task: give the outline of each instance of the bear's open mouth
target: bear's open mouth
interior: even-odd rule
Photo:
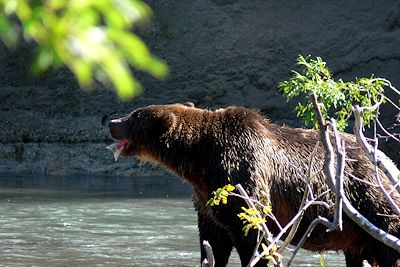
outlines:
[[[117,161],[122,151],[128,146],[129,142],[125,139],[121,139],[116,143],[114,143],[106,147],[108,149],[112,151],[114,156],[115,161]]]
[[[123,149],[128,145],[128,141],[125,139],[121,139],[123,140],[119,140],[119,142],[117,144],[117,148],[119,149]]]

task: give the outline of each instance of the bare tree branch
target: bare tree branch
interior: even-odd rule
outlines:
[[[363,125],[362,110],[366,108],[360,108],[357,104],[353,109],[353,113],[355,118],[355,123],[353,131],[356,137],[357,141],[361,146],[370,161],[371,160],[375,164],[380,168],[388,177],[394,186],[399,184],[400,171],[392,161],[382,151],[378,150],[374,153],[375,150],[370,146],[365,137],[363,131]],[[397,186],[397,191],[400,192],[400,186]]]
[[[203,245],[204,248],[206,253],[206,259],[203,260],[201,267],[214,267],[215,265],[215,261],[214,256],[211,245],[209,243],[207,240],[204,240],[202,245]]]
[[[357,211],[352,205],[342,189],[340,193],[343,200],[343,210],[347,216],[373,237],[399,252],[400,252],[400,240],[396,237],[386,232],[372,224],[369,220]],[[327,177],[328,186],[336,182],[332,181],[334,174],[332,164],[331,162],[326,162],[333,159],[333,150],[329,140],[329,135],[325,129],[326,127],[320,109],[320,105],[317,101],[317,98],[314,92],[311,98],[313,102],[320,130],[322,140],[326,153],[325,163],[328,163],[326,169],[324,166],[324,172]],[[357,107],[354,109],[356,117],[357,129],[357,139],[361,138],[361,144],[371,157],[373,161],[372,152],[369,145],[365,140],[365,138],[361,129],[362,125],[361,113],[361,108]],[[387,159],[395,167],[393,163],[385,156],[387,160],[380,164],[383,165],[388,164]],[[378,155],[381,162],[382,162],[382,155]],[[397,166],[397,174],[395,177],[399,176]]]
[[[390,195],[390,194],[387,190],[383,184],[382,179],[379,173],[379,169],[377,163],[378,162],[377,155],[379,140],[377,137],[377,133],[376,120],[374,122],[374,140],[375,140],[373,148],[374,167],[375,177],[380,188],[383,193],[395,212],[399,215],[400,215],[400,208]],[[377,114],[379,110],[379,106],[376,111]],[[397,184],[396,182],[395,185]]]
[[[343,204],[342,197],[342,192],[344,192],[343,186],[343,182],[345,163],[346,154],[344,141],[340,137],[334,120],[333,118],[331,124],[334,134],[335,141],[337,150],[336,148],[337,153],[336,153],[338,164],[336,165],[335,188],[335,211],[333,224],[336,226],[338,230],[342,231],[342,223],[343,225],[342,216],[342,208]]]
[[[319,217],[315,219],[314,219],[297,245],[291,257],[286,264],[285,267],[287,267],[291,266],[292,262],[294,259],[296,255],[299,250],[304,244],[306,240],[310,235],[313,230],[318,224],[322,224],[326,226],[329,229],[333,229],[334,227],[333,223],[331,222],[327,219],[323,217]]]
[[[332,225],[328,229],[328,231],[333,231],[337,229],[342,230],[342,211],[343,185],[343,181],[345,161],[345,147],[338,133],[336,128],[336,124],[334,120],[330,123],[334,132],[334,136],[336,144],[337,149],[336,157],[337,155],[338,163],[336,166],[336,172],[334,170],[334,157],[332,144],[331,144],[329,132],[327,128],[327,125],[324,119],[320,108],[321,104],[317,100],[317,96],[315,92],[310,96],[314,107],[319,128],[322,143],[325,149],[324,172],[326,176],[327,183],[329,188],[334,192],[335,196],[335,206],[334,219]],[[323,223],[321,219],[315,221]],[[336,177],[334,174],[336,173]]]
[[[350,219],[351,219],[369,234],[377,240],[380,241],[389,247],[393,248],[395,250],[400,253],[400,240],[396,237],[388,233],[377,227],[355,209],[349,201],[346,196],[342,196],[343,198],[343,210]]]
[[[327,125],[322,115],[320,106],[322,105],[317,102],[317,97],[315,91],[311,96],[311,100],[314,106],[322,143],[326,152],[325,155],[324,168],[324,172],[327,177],[327,181],[328,187],[335,193],[335,210],[333,222],[330,222],[327,218],[321,217],[314,219],[297,245],[293,254],[285,266],[290,266],[296,253],[304,244],[306,240],[310,235],[313,230],[318,224],[322,224],[327,227],[328,231],[333,231],[337,229],[342,230],[342,204],[343,180],[342,180],[344,171],[345,155],[344,145],[336,131],[335,136],[336,144],[339,149],[337,151],[337,157],[339,161],[336,167],[336,172],[334,170],[334,161],[333,148],[330,139],[329,133],[327,129]],[[332,123],[332,128],[337,128],[334,120]],[[333,174],[336,173],[336,178]]]
[[[381,130],[390,137],[398,142],[400,142],[400,139],[396,137],[396,135],[389,132],[384,128],[380,121],[381,120],[376,119],[378,120],[376,120]]]
[[[242,186],[241,184],[237,184],[235,187],[244,198],[243,198],[246,202],[249,207],[254,209],[257,210],[257,209],[252,201],[250,201],[250,198],[245,190]],[[263,224],[260,224],[261,230],[264,233],[263,238],[265,238],[268,243],[269,244],[270,244],[274,243],[274,239],[272,234],[269,230],[265,223],[261,223]],[[260,241],[257,247],[256,245],[255,252],[256,253],[253,253],[252,259],[251,259],[249,264],[247,265],[250,267],[254,266],[259,260],[262,256],[258,255],[258,248],[261,243]],[[278,262],[278,266],[282,266],[281,262],[279,260]],[[257,217],[262,218],[260,214],[257,215]]]
[[[304,192],[301,204],[300,205],[299,210],[295,217],[291,220],[294,220],[291,228],[289,233],[281,246],[278,251],[280,254],[283,250],[285,248],[290,244],[297,231],[299,225],[302,219],[305,210],[306,202],[310,193],[312,194],[312,190],[310,187],[310,183],[312,175],[311,170],[312,172],[312,167],[316,152],[319,145],[319,140],[315,145],[311,154],[310,159],[308,171],[308,179],[305,185]],[[285,228],[289,225],[291,224],[289,223]]]

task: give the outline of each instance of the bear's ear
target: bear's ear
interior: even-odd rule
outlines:
[[[182,104],[185,106],[190,107],[195,107],[194,103],[190,102],[186,102]]]
[[[162,123],[166,130],[168,130],[174,128],[177,122],[177,118],[175,114],[171,111],[165,111],[160,117],[162,121]]]

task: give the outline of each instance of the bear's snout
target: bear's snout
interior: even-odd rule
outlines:
[[[121,119],[115,119],[111,120],[108,124],[108,126],[110,130],[115,128],[117,125],[121,123]]]
[[[123,118],[115,119],[111,120],[108,124],[109,130],[111,137],[118,140],[123,139],[128,137],[129,135],[130,124],[129,117],[125,117]]]

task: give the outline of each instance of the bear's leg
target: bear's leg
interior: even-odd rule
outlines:
[[[242,267],[246,267],[249,264],[254,252],[254,250],[257,244],[257,239],[258,235],[256,230],[250,230],[247,236],[245,236],[243,231],[241,231],[233,233],[235,235],[234,240],[234,245],[239,255],[241,262]],[[263,258],[258,261],[256,265],[253,266],[257,267],[264,267],[268,265],[269,261]],[[258,252],[261,253],[261,251]]]
[[[362,267],[363,265],[363,261],[365,260],[372,266],[376,266],[375,263],[375,256],[373,252],[370,251],[372,250],[366,249],[362,249],[362,251],[358,248],[353,249],[349,248],[349,249],[344,250],[345,259],[347,267]]]
[[[365,240],[363,245],[367,244],[363,249],[358,248],[352,249],[350,248],[344,251],[346,263],[346,266],[351,267],[359,267],[363,266],[363,260],[367,260],[370,265],[374,267],[376,266],[383,267],[400,267],[400,262],[398,261],[400,258],[400,254],[391,248],[384,245],[380,242],[375,240]]]
[[[206,258],[206,254],[205,250],[203,246],[203,241],[206,240],[210,243],[213,251],[215,263],[215,267],[224,267],[227,265],[229,257],[231,253],[233,246],[231,239],[227,231],[215,223],[215,222],[199,212],[198,215],[198,223],[200,239],[201,253],[201,264]]]
[[[375,247],[376,259],[379,266],[383,266],[398,267],[400,266],[400,254],[394,250],[380,243],[378,243]]]

